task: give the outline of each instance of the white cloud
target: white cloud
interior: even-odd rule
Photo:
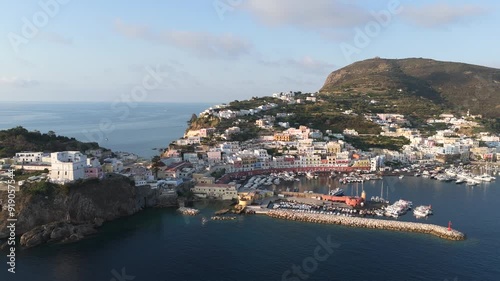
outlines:
[[[357,5],[338,0],[316,0],[312,1],[294,0],[247,0],[242,7],[266,24],[271,25],[290,25],[302,28],[349,28],[368,21],[371,18],[369,12]]]
[[[35,80],[17,77],[0,77],[0,86],[9,86],[22,88],[26,88],[35,86],[39,85],[39,82]]]
[[[487,12],[485,8],[475,5],[452,5],[444,3],[435,3],[430,5],[403,7],[402,16],[411,22],[417,25],[430,28],[464,22],[470,20]]]
[[[127,24],[119,19],[114,22],[115,29],[118,33],[130,38],[141,39],[158,43],[170,45],[190,52],[200,57],[207,58],[237,58],[243,55],[251,53],[252,45],[248,42],[231,34],[214,34],[206,32],[183,31],[175,30],[164,30],[156,33],[152,31],[147,26],[133,25]]]

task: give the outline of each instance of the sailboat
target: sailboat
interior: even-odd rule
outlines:
[[[380,198],[379,196],[373,197],[372,195],[371,200],[372,201],[384,203],[389,203],[389,201],[386,201],[383,197],[384,184],[382,180],[380,195]],[[387,190],[387,198],[388,196],[388,188]],[[364,188],[363,189],[364,191]]]

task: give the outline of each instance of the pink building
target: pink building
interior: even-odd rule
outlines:
[[[215,128],[203,128],[199,130],[199,133],[200,137],[206,138],[213,134],[215,132]]]
[[[86,167],[85,170],[85,179],[96,178],[102,178],[103,176],[103,172],[101,167]]]
[[[207,153],[207,157],[209,161],[214,162],[220,162],[221,160],[221,151],[208,151]]]

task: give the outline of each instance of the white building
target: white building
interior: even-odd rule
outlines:
[[[343,134],[344,135],[351,135],[356,136],[360,134],[356,131],[357,130],[352,129],[344,129]]]
[[[51,165],[50,180],[57,182],[70,182],[79,179],[83,179],[85,176],[85,169],[87,162],[87,156],[78,151],[66,151],[60,152],[51,153]]]
[[[182,146],[189,145],[200,144],[201,140],[200,136],[191,136],[189,137],[184,139],[180,139],[176,141],[177,145],[184,145]]]
[[[238,198],[236,187],[234,185],[218,184],[200,184],[195,186],[192,190],[195,196],[202,198],[208,198],[206,197],[214,198],[222,200],[229,200]]]
[[[41,152],[19,152],[21,153],[16,153],[14,159],[16,163],[33,164],[38,163],[42,163],[43,153]]]

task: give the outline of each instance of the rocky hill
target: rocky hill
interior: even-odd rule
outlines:
[[[404,59],[390,59],[376,58],[355,63],[333,72],[329,75],[320,91],[325,94],[362,93],[378,94],[401,89],[401,92],[408,93],[417,97],[422,97],[431,101],[436,104],[452,110],[464,112],[470,109],[473,114],[482,114],[486,117],[495,118],[500,117],[500,69],[486,67],[461,63],[436,61],[429,59],[414,58]]]
[[[87,143],[81,142],[73,138],[62,136],[57,136],[55,132],[51,131],[47,133],[42,133],[38,131],[29,131],[21,126],[6,130],[0,130],[0,158],[5,157],[11,157],[15,155],[15,153],[23,151],[35,151],[50,152],[72,150],[84,151],[90,149],[96,149],[101,147],[96,143]]]
[[[16,192],[16,207],[17,221],[16,232],[21,238],[21,245],[25,247],[32,247],[46,242],[69,241],[78,240],[89,234],[96,232],[96,227],[100,226],[103,222],[134,214],[143,209],[157,205],[159,197],[158,190],[147,187],[135,187],[133,182],[125,177],[116,175],[102,180],[88,180],[63,186],[42,182],[22,186],[20,192]],[[0,239],[5,239],[8,234],[7,224],[8,212],[2,211],[0,215]],[[6,192],[0,192],[0,198],[7,198]]]

